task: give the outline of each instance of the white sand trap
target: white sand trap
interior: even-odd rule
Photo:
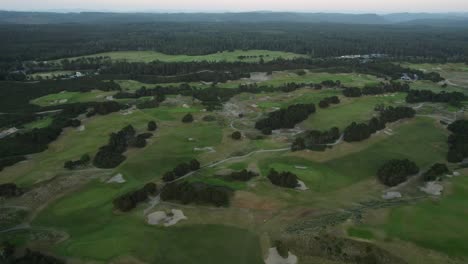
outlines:
[[[119,173],[108,180],[107,183],[125,183],[126,181],[123,177],[123,175]]]
[[[109,101],[113,101],[114,99],[114,97],[112,96],[106,96],[105,99]]]
[[[460,176],[460,173],[456,171],[454,171],[453,174],[453,176]]]
[[[69,101],[67,100],[69,99],[61,99],[57,102],[60,104],[63,104]]]
[[[84,125],[79,125],[81,126],[77,127],[77,131],[81,132],[84,131],[86,130],[84,129],[86,129]]]
[[[444,188],[444,187],[436,182],[428,182],[424,187],[420,187],[419,189],[424,192],[428,194],[433,195],[439,196],[441,195]]]
[[[172,209],[170,214],[166,214],[166,212],[162,211],[153,212],[147,216],[147,220],[148,224],[153,225],[163,225],[167,227],[170,226],[174,225],[180,221],[183,220],[187,219],[187,218],[183,213],[181,210],[176,209]]]
[[[309,189],[305,184],[303,181],[298,180],[298,185],[300,185],[295,188],[297,190],[305,191]]]
[[[200,148],[196,147],[195,146],[194,151],[204,151],[212,153],[210,152],[216,152],[216,150],[212,147],[206,147]]]
[[[193,138],[188,138],[187,140],[191,142],[196,140]]]
[[[258,108],[258,105],[256,104],[252,104],[251,107],[256,108]]]
[[[298,169],[302,169],[303,170],[308,168],[309,167],[299,165],[295,165],[295,168]]]
[[[274,247],[269,249],[269,253],[267,259],[265,259],[265,264],[294,264],[298,263],[298,258],[290,252],[289,251],[288,258],[284,258],[281,256],[279,254],[276,248],[277,247]]]
[[[189,105],[185,104],[183,104],[182,107],[185,108],[189,108]]]
[[[13,127],[8,129],[7,129],[0,132],[0,139],[8,136],[13,134],[17,132],[19,130],[15,127]]]
[[[396,192],[390,191],[391,192],[387,192],[381,196],[383,197],[382,198],[386,200],[396,199],[397,198],[401,198],[402,196],[400,192]]]

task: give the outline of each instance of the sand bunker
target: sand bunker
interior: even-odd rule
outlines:
[[[386,200],[396,199],[397,198],[401,198],[402,196],[400,192],[396,192],[390,191],[391,192],[387,192],[381,196],[383,197],[382,198]]]
[[[425,186],[418,188],[422,191],[426,193],[432,195],[439,196],[441,195],[444,188],[443,186],[436,182],[427,182]]]
[[[174,225],[181,220],[184,220],[188,218],[183,214],[184,213],[180,210],[176,209],[171,209],[171,213],[167,214],[163,211],[157,211],[152,213],[147,216],[147,223],[151,225],[159,225],[170,226]]]
[[[125,183],[126,181],[123,177],[123,175],[119,173],[108,180],[107,183]]]
[[[274,247],[269,249],[269,253],[267,259],[265,259],[265,264],[294,264],[298,263],[298,258],[290,252],[289,253],[288,258],[284,258],[281,256],[279,254],[276,248],[277,247]]]
[[[305,184],[303,181],[298,180],[298,185],[300,185],[295,188],[297,190],[305,191],[309,189]]]
[[[113,101],[114,99],[114,97],[112,96],[106,96],[105,99],[109,101]]]
[[[7,129],[0,132],[0,139],[8,136],[13,134],[17,132],[19,130],[15,127],[13,127],[8,129]]]
[[[77,127],[77,131],[81,132],[85,130],[85,126],[83,125],[79,125],[81,126]]]
[[[295,164],[295,168],[298,169],[302,169],[303,170],[308,168],[306,166],[296,165]]]
[[[212,153],[210,152],[216,152],[216,150],[212,147],[206,147],[200,148],[196,147],[195,146],[194,151],[204,151]]]

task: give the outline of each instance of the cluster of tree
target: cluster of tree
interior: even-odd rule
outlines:
[[[449,103],[456,106],[460,104],[460,102],[466,100],[467,96],[460,92],[447,92],[435,93],[429,90],[410,90],[405,100],[409,103],[426,102],[438,102]]]
[[[319,107],[322,108],[326,108],[330,106],[330,104],[339,104],[340,102],[339,98],[336,96],[333,96],[325,98],[319,102]]]
[[[134,147],[141,148],[146,145],[146,139],[148,134],[143,134],[136,136],[136,132],[132,125],[128,125],[118,132],[116,133],[111,133],[110,138],[108,144],[100,148],[93,160],[93,165],[99,168],[115,168],[127,158],[123,154],[127,149],[129,147]],[[149,136],[151,136],[150,132]]]
[[[113,200],[114,208],[119,210],[123,212],[127,212],[135,208],[138,204],[147,200],[150,195],[154,196],[158,193],[157,185],[153,183],[147,183],[140,189],[125,194],[118,197]]]
[[[367,25],[330,23],[326,24],[322,23],[271,22],[271,20],[256,23],[254,28],[252,23],[224,22],[185,22],[177,19],[177,23],[147,20],[155,23],[122,23],[126,19],[118,18],[118,23],[109,24],[106,17],[106,23],[89,23],[85,24],[67,23],[42,25],[35,23],[28,25],[9,25],[0,28],[0,35],[9,37],[0,43],[0,61],[9,62],[33,60],[55,59],[97,53],[112,50],[156,50],[169,54],[182,54],[195,55],[215,53],[219,51],[241,49],[257,49],[287,51],[319,57],[333,57],[350,54],[372,54],[379,53],[397,57],[412,57],[450,59],[462,59],[466,54],[466,43],[464,27],[423,27],[416,25],[396,26]],[[270,32],[282,32],[281,39]],[[90,17],[87,22],[96,20]],[[96,15],[91,13],[82,15]],[[229,21],[240,20],[237,18]]]
[[[7,183],[3,184],[0,184],[0,197],[4,197],[7,198],[12,197],[19,196],[23,194],[23,190],[13,183]]]
[[[88,117],[92,116],[96,114],[102,115],[106,115],[111,113],[120,111],[124,106],[114,101],[107,101],[105,102],[97,102],[93,104],[93,110],[88,113],[87,114]]]
[[[114,82],[102,81],[89,78],[77,78],[79,79],[63,80],[54,80],[35,82],[4,82],[0,81],[0,112],[7,113],[21,112],[23,114],[30,112],[43,110],[38,106],[30,103],[31,100],[50,94],[57,93],[62,91],[77,92],[88,92],[94,89],[105,91],[120,90],[120,86]]]
[[[64,168],[71,170],[72,170],[84,167],[88,165],[90,163],[91,159],[89,155],[87,154],[83,154],[79,160],[71,161],[66,161],[64,164]]]
[[[12,157],[8,157],[1,159],[0,160],[0,172],[6,167],[11,166],[19,162],[26,160],[26,157],[22,156],[14,156]]]
[[[189,173],[200,169],[200,163],[196,159],[192,159],[190,162],[186,163],[181,163],[178,165],[171,171],[166,172],[163,176],[163,180],[166,182],[170,182],[175,180]]]
[[[449,151],[447,155],[447,160],[452,163],[460,162],[464,160],[464,159],[468,157],[468,120],[458,120],[448,125],[448,130],[453,133],[448,137]]]
[[[245,169],[242,170],[237,172],[233,172],[227,175],[226,178],[231,180],[242,181],[248,181],[254,177],[258,176],[258,174],[252,171],[249,171]]]
[[[299,184],[298,179],[296,175],[290,172],[277,172],[276,170],[272,169],[271,169],[267,177],[269,177],[268,178],[272,184],[283,187],[292,188],[296,188]]]
[[[297,105],[292,105],[285,109],[282,109],[269,113],[267,117],[263,119],[256,122],[255,128],[262,131],[262,133],[266,135],[271,134],[272,130],[283,128],[294,128],[295,125],[307,119],[310,114],[315,113],[316,109],[314,104],[295,104]]]
[[[306,149],[321,151],[325,150],[327,148],[327,144],[331,144],[340,138],[340,133],[339,128],[334,127],[329,130],[324,132],[315,130],[307,131],[301,136],[296,137],[291,147],[291,151],[298,151]]]
[[[20,156],[22,156],[43,151],[47,148],[49,143],[55,140],[61,133],[64,128],[70,126],[74,123],[73,118],[87,111],[87,105],[83,104],[71,104],[63,107],[62,111],[54,116],[50,125],[43,128],[36,128],[29,131],[16,133],[14,135],[0,139],[0,160],[2,160],[2,166],[11,165],[25,159]]]
[[[373,95],[389,93],[402,92],[409,92],[410,88],[408,84],[407,83],[393,82],[394,81],[387,83],[381,83],[378,85],[367,86],[362,89],[354,87],[351,87],[343,89],[343,95],[347,97],[359,97],[363,95]]]
[[[449,170],[446,164],[441,163],[437,163],[433,165],[432,165],[430,169],[423,173],[422,177],[424,181],[428,182],[429,181],[435,181],[438,177],[447,173],[449,173]]]
[[[415,110],[409,107],[388,107],[381,111],[379,117],[374,117],[367,123],[359,123],[354,122],[345,128],[344,133],[344,140],[348,142],[362,141],[370,137],[374,133],[385,128],[385,125],[388,123],[394,122],[401,119],[410,118],[414,117],[415,113]]]
[[[384,184],[388,186],[395,186],[406,181],[409,176],[419,173],[419,167],[413,162],[407,159],[400,159],[402,160],[394,159],[396,160],[391,160],[387,162],[378,169],[377,174],[379,180]]]
[[[0,252],[0,262],[7,264],[65,264],[66,262],[60,259],[41,253],[42,252],[33,251],[28,248],[23,253],[19,253],[19,250],[12,244],[8,242],[3,242],[0,246],[1,251]]]
[[[161,192],[161,199],[165,201],[179,201],[184,204],[195,203],[212,204],[219,207],[222,206],[228,206],[230,197],[233,191],[229,188],[220,186],[215,186],[200,182],[181,182],[179,183],[175,182],[166,185]]]

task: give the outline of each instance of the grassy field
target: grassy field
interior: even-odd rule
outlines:
[[[114,186],[94,182],[83,191],[59,200],[42,213],[33,224],[39,226],[52,226],[65,230],[71,235],[70,239],[55,246],[54,251],[63,256],[78,257],[86,260],[99,260],[107,263],[115,258],[130,255],[147,262],[156,263],[262,263],[261,252],[258,239],[253,233],[243,229],[219,225],[190,225],[167,228],[150,226],[144,223],[144,219],[140,210],[124,215],[116,215],[112,213],[112,199],[120,191]]]
[[[42,97],[37,98],[32,100],[31,103],[41,106],[48,106],[60,104],[71,103],[87,102],[98,101],[105,101],[106,96],[110,96],[116,93],[115,91],[107,92],[102,91],[98,90],[94,90],[90,92],[70,92],[66,91],[54,94],[50,94]]]
[[[296,174],[313,192],[329,192],[337,190],[375,176],[378,168],[388,160],[396,158],[408,158],[414,161],[422,168],[429,167],[433,162],[444,160],[447,149],[446,142],[446,133],[435,126],[434,121],[430,119],[419,118],[406,124],[396,127],[393,136],[386,136],[381,140],[371,144],[367,141],[352,144],[346,143],[322,153],[312,152],[304,152],[294,156],[285,156],[262,160],[259,165],[264,176],[272,168],[281,171],[290,171]],[[328,156],[332,157],[325,161],[315,161],[315,156]],[[300,169],[295,166],[304,166],[308,169]],[[419,144],[423,139],[425,144]],[[355,150],[348,152],[350,148]]]
[[[301,123],[301,126],[307,129],[324,130],[330,129],[334,126],[343,129],[352,122],[365,122],[371,119],[377,113],[373,110],[377,104],[383,104],[386,106],[396,106],[404,103],[405,94],[401,93],[382,96],[368,96],[352,99],[341,97],[341,103],[337,105],[334,105],[326,109],[320,109],[319,107],[315,114],[310,115],[308,119]]]
[[[259,81],[245,80],[241,80],[231,81],[223,84],[219,84],[220,87],[227,88],[233,88],[238,87],[239,84],[252,83],[256,83],[260,85],[277,86],[283,85],[283,84],[295,82],[296,83],[311,83],[318,84],[326,80],[341,81],[342,84],[348,86],[363,87],[367,85],[375,84],[381,81],[377,77],[370,75],[359,74],[353,73],[340,73],[314,72],[307,71],[305,75],[299,75],[292,71],[279,71],[274,73],[266,80]]]
[[[416,64],[404,63],[403,66],[411,68],[428,72],[438,72],[441,76],[445,78],[450,87],[447,88],[454,89],[456,88],[461,89],[466,93],[468,93],[466,90],[468,87],[468,64],[458,63],[434,64],[427,64],[429,63],[421,64]]]
[[[305,55],[278,51],[256,50],[248,50],[246,51],[238,50],[230,52],[226,51],[212,54],[192,56],[188,55],[171,55],[153,51],[122,51],[101,53],[85,56],[82,57],[101,57],[99,56],[109,57],[113,60],[125,60],[129,62],[146,62],[146,63],[154,61],[173,62],[184,62],[203,61],[220,62],[218,61],[235,62],[239,61],[248,62],[259,62],[262,55],[264,61],[269,61],[280,58],[287,59],[292,59],[307,56]],[[245,56],[248,58],[242,59],[238,58],[241,56]]]
[[[465,209],[465,205],[468,200],[468,172],[465,170],[462,176],[448,180],[444,185],[449,191],[439,199],[428,199],[422,202],[392,209],[376,219],[371,219],[365,226],[370,230],[383,231],[387,240],[400,239],[414,243],[422,247],[439,251],[454,257],[468,257],[468,245],[465,243],[468,232],[466,228],[466,219],[468,215]]]

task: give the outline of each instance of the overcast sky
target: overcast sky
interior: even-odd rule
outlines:
[[[258,10],[273,11],[328,12],[364,13],[366,12],[379,13],[402,12],[468,12],[468,0],[324,0],[209,0],[0,0],[0,9],[5,10],[90,10],[113,11],[169,11],[173,12],[180,11],[188,12],[197,11],[208,11],[212,12],[223,11],[254,11]]]

